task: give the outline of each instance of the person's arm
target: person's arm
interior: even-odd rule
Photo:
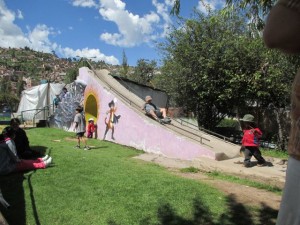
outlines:
[[[145,102],[141,108],[143,110],[145,110],[146,104]]]
[[[254,135],[259,138],[261,138],[262,135],[262,131],[258,128],[253,129],[254,131]]]
[[[298,6],[300,1],[298,0],[280,0],[271,10],[268,16],[263,34],[263,38],[266,45],[270,48],[276,48],[288,53],[296,53],[300,52],[300,7]]]
[[[11,159],[15,162],[19,162],[20,160],[18,156],[17,157],[17,153],[15,145],[13,141],[11,140],[10,140],[6,141],[6,143],[8,148],[8,152]]]
[[[79,121],[77,113],[74,118],[74,122],[75,126],[74,124],[74,130],[77,130],[78,125]]]

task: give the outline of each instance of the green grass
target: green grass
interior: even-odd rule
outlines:
[[[183,173],[197,173],[201,170],[200,169],[193,167],[186,167],[188,168],[183,168],[179,170]]]
[[[133,225],[137,224],[146,225],[172,224],[179,225],[189,225],[204,224],[217,225],[236,224],[247,214],[251,214],[251,210],[246,206],[241,205],[236,209],[237,204],[234,198],[226,196],[216,189],[204,183],[179,177],[170,173],[164,168],[151,163],[146,163],[133,158],[133,157],[143,152],[112,143],[93,139],[88,139],[89,145],[94,146],[91,151],[87,151],[72,149],[76,144],[75,135],[58,129],[46,128],[36,128],[27,130],[31,146],[42,151],[46,150],[54,159],[53,166],[44,170],[29,172],[23,175],[14,174],[0,178],[2,192],[6,199],[11,205],[10,210],[0,209],[9,224],[18,224],[81,225],[88,224]],[[268,215],[276,219],[277,212]]]
[[[4,116],[0,116],[0,121],[10,121],[11,119],[11,117]]]
[[[212,171],[214,172],[206,172],[207,175],[216,179],[225,180],[231,182],[240,184],[265,190],[281,195],[282,193],[282,189],[278,187],[275,186],[262,183],[261,183],[244,178],[236,177],[238,176],[229,175],[225,173],[216,171]]]
[[[263,156],[267,156],[281,159],[288,159],[288,155],[287,151],[284,151],[272,149],[268,149],[260,148],[261,151]]]

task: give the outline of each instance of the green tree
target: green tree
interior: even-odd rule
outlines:
[[[127,57],[124,50],[123,51],[122,64],[122,68],[120,72],[122,73],[120,74],[124,77],[127,77],[128,75],[129,70],[129,66],[127,61]]]
[[[264,21],[265,17],[269,12],[272,7],[276,2],[278,0],[226,0],[226,6],[225,8],[229,8],[229,11],[225,9],[224,13],[225,12],[231,12],[233,8],[238,10],[240,9],[244,10],[246,16],[250,19],[251,23],[255,25],[259,30],[262,30],[264,26]],[[179,16],[180,12],[180,0],[174,0],[174,3],[172,8],[170,14]],[[199,0],[204,4],[206,4],[203,0]]]
[[[19,98],[15,96],[16,95],[12,93],[12,89],[11,82],[9,78],[10,77],[4,77],[1,79],[0,88],[0,103],[3,103],[11,105],[9,106],[17,104],[19,102]]]
[[[76,67],[77,68],[72,68],[67,71],[65,80],[63,81],[66,83],[71,83],[75,81],[77,77],[78,73],[78,68]]]
[[[92,69],[91,62],[91,60],[86,58],[82,58],[78,61],[77,68],[84,67],[89,67],[87,68]]]
[[[183,29],[174,29],[167,41],[162,47],[166,54],[163,67],[164,75],[170,77],[165,81],[168,87],[171,83],[176,87],[171,87],[172,91],[171,95],[175,95],[174,101],[179,105],[184,107],[188,111],[194,112],[197,117],[198,124],[207,129],[213,130],[220,121],[234,108],[233,105],[238,101],[245,101],[235,95],[238,87],[229,82],[235,73],[239,68],[239,60],[240,46],[236,39],[241,39],[242,35],[245,31],[245,21],[239,18],[233,18],[229,21],[225,21],[221,14],[214,13],[210,13],[209,17],[197,12],[195,14],[196,18],[184,21]],[[246,67],[243,72],[244,76],[252,70],[255,68],[251,67]]]
[[[16,88],[17,88],[16,92],[18,93],[16,93],[18,97],[20,97],[22,93],[22,92],[25,88],[24,87],[26,84],[25,80],[24,82],[22,76],[20,76],[18,80]]]
[[[151,60],[151,61],[144,59],[140,59],[137,61],[137,65],[134,71],[134,73],[132,77],[133,80],[139,83],[147,85],[147,84],[151,84],[152,79],[153,79],[157,64],[155,60]]]
[[[220,12],[210,12],[207,16],[196,11],[195,18],[184,21],[181,29],[174,28],[166,42],[160,45],[164,55],[162,74],[159,78],[160,88],[167,90],[172,97],[172,103],[183,107],[188,111],[194,112],[197,117],[199,125],[212,131],[223,118],[236,112],[244,113],[249,112],[249,108],[256,108],[257,115],[271,103],[277,107],[283,108],[289,105],[289,87],[292,80],[291,75],[297,70],[290,59],[265,48],[257,31],[249,29],[245,19],[238,14],[228,17]]]

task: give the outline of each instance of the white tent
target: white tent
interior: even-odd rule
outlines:
[[[48,84],[43,84],[36,86],[33,87],[23,91],[22,94],[21,100],[16,114],[26,121],[35,119],[42,120],[48,119],[46,118],[51,112],[53,107],[51,105],[53,104],[53,100],[55,96],[60,94],[65,84],[53,83],[46,83]],[[49,108],[50,112],[48,110]]]

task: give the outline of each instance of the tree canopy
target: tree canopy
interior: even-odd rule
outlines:
[[[160,48],[164,54],[162,73],[157,83],[172,96],[172,104],[184,107],[186,111],[191,111],[196,114],[199,125],[212,131],[224,117],[238,112],[243,113],[248,111],[249,107],[259,110],[263,107],[267,108],[271,103],[277,107],[287,107],[289,103],[289,94],[291,82],[296,70],[295,62],[299,58],[287,57],[265,48],[258,31],[249,27],[246,19],[239,13],[233,13],[229,18],[221,10],[205,15],[199,12],[195,12],[195,18],[183,20],[180,29],[174,27],[165,43],[161,43]]]
[[[264,19],[265,17],[269,12],[273,5],[275,4],[277,0],[226,0],[226,5],[225,10],[229,8],[232,12],[233,9],[240,10],[240,9],[244,10],[245,14],[252,24],[254,24],[259,30],[263,29],[264,25]],[[172,9],[170,13],[173,15],[177,15],[177,17],[180,13],[180,0],[174,0],[174,4]],[[199,0],[204,4],[203,0]]]

